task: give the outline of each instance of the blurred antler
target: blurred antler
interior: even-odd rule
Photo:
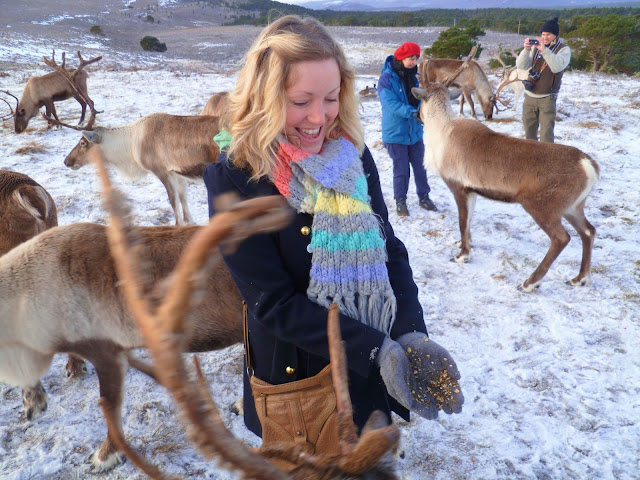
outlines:
[[[227,211],[215,215],[209,224],[195,235],[178,262],[167,294],[158,307],[153,309],[140,286],[145,280],[132,252],[135,241],[127,224],[125,206],[111,186],[100,153],[96,152],[93,158],[104,186],[105,205],[111,216],[111,223],[107,231],[108,240],[125,298],[137,322],[157,366],[154,370],[161,383],[170,391],[188,425],[187,433],[202,452],[210,458],[219,458],[233,469],[241,470],[252,478],[271,479],[285,479],[289,477],[269,462],[250,451],[226,429],[203,381],[197,384],[188,380],[192,375],[184,365],[181,354],[189,339],[190,325],[185,319],[190,308],[192,294],[205,275],[206,263],[220,241],[241,226],[244,234],[277,230],[290,222],[290,210],[282,196],[263,197],[235,204]],[[122,444],[125,440],[120,437],[120,446],[133,462],[153,478],[164,478],[158,469],[149,465],[129,448]],[[242,236],[236,235],[235,240],[239,241]]]
[[[55,50],[53,50],[51,60],[43,57],[45,64],[57,71],[67,80],[72,88],[79,96],[90,108],[90,116],[85,126],[81,127],[70,125],[49,117],[41,112],[42,117],[46,119],[51,124],[58,125],[76,130],[92,130],[96,115],[101,112],[96,111],[94,103],[88,95],[78,86],[76,78],[79,72],[85,67],[102,59],[102,55],[86,61],[82,57],[79,49],[77,53],[80,63],[71,75],[65,68],[66,58],[65,52],[62,53],[62,64],[58,65],[55,60]]]
[[[107,234],[117,273],[126,299],[156,366],[154,372],[160,383],[167,388],[175,401],[190,439],[206,457],[219,459],[224,467],[241,471],[246,478],[265,479],[345,479],[379,470],[381,478],[395,478],[389,460],[400,439],[397,425],[387,425],[387,416],[381,412],[374,412],[359,439],[356,432],[349,395],[346,359],[339,327],[339,313],[336,305],[330,306],[328,322],[328,337],[333,378],[337,401],[340,453],[333,455],[312,454],[291,443],[271,444],[254,451],[247,448],[227,430],[215,405],[195,357],[195,374],[185,366],[182,353],[189,340],[191,328],[188,318],[192,294],[205,274],[206,265],[218,245],[230,248],[251,234],[276,230],[289,223],[291,210],[281,196],[262,197],[238,203],[226,196],[216,202],[217,213],[207,226],[195,235],[179,260],[172,276],[168,291],[157,307],[153,308],[143,292],[144,276],[132,252],[135,241],[126,222],[126,209],[111,186],[99,152],[94,152],[94,159],[104,186],[105,206],[112,216]],[[127,445],[120,429],[115,428],[113,441],[133,462],[153,478],[164,479],[162,472],[150,465]],[[278,469],[268,458],[285,460],[297,466],[290,475]],[[108,421],[114,422],[108,404],[102,403]]]

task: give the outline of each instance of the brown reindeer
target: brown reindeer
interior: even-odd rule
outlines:
[[[42,232],[58,225],[56,205],[52,197],[42,186],[26,175],[16,172],[4,170],[0,170],[0,257],[8,251]],[[37,415],[43,407],[41,396],[44,390],[24,388],[22,394],[27,418],[31,419],[33,415]],[[65,369],[67,378],[73,378],[81,375],[87,371],[83,359],[71,354]]]
[[[32,392],[35,398],[29,399],[30,417],[34,417],[46,407],[47,398],[40,380],[49,367],[54,353],[73,353],[91,362],[95,367],[100,385],[100,395],[110,402],[119,422],[123,391],[123,382],[128,360],[136,367],[149,374],[148,369],[127,354],[130,350],[145,345],[126,305],[107,242],[106,226],[98,224],[77,223],[52,228],[12,249],[0,258],[0,382],[11,384]],[[188,351],[206,351],[223,348],[242,341],[242,300],[224,263],[220,262],[203,279],[200,300],[192,309],[190,319],[194,326],[193,335],[186,346]],[[148,293],[163,298],[163,285],[190,241],[205,227],[193,226],[160,226],[156,227],[132,227],[131,231],[137,238],[137,246],[147,267]],[[109,429],[108,436],[92,457],[93,468],[97,471],[109,470],[122,460],[111,440],[112,433]]]
[[[65,68],[65,54],[62,55],[63,61],[62,66],[58,66],[54,61],[55,51],[51,60],[43,58],[44,61],[56,71],[40,76],[33,76],[29,78],[19,101],[18,101],[14,117],[15,133],[21,133],[26,129],[30,119],[37,115],[41,107],[45,105],[45,115],[49,120],[53,116],[56,122],[59,122],[54,102],[62,101],[73,97],[81,106],[81,115],[78,125],[84,121],[87,104],[92,108],[92,120],[94,116],[93,104],[88,97],[86,82],[89,74],[83,68],[103,58],[97,57],[88,61],[84,61],[79,51],[77,53],[80,60],[79,68],[69,70]]]
[[[139,267],[128,246],[131,242],[120,218],[113,214],[109,229],[110,243],[119,275],[122,280],[126,297],[154,360],[158,381],[168,389],[179,408],[192,441],[207,458],[217,458],[225,468],[240,471],[244,478],[267,479],[302,479],[309,480],[332,479],[395,479],[392,453],[399,441],[399,431],[396,425],[387,425],[386,415],[374,411],[358,439],[348,392],[346,357],[340,336],[338,310],[336,304],[329,309],[328,332],[333,378],[337,404],[340,453],[333,455],[312,454],[297,444],[286,443],[265,445],[256,451],[249,450],[226,429],[213,400],[210,396],[197,360],[195,364],[197,381],[191,381],[192,375],[182,359],[183,346],[191,339],[192,324],[188,319],[192,293],[196,285],[192,279],[200,277],[210,254],[221,241],[229,248],[250,234],[280,228],[289,221],[289,210],[280,196],[256,198],[236,204],[227,202],[226,209],[220,202],[209,226],[193,239],[178,264],[172,283],[160,305],[153,309],[141,288],[144,269]],[[115,441],[131,460],[153,478],[160,479],[166,478],[159,469],[149,464],[128,445],[108,399],[100,400]],[[290,473],[284,473],[268,460],[289,462],[296,466]]]
[[[421,88],[412,89],[413,94],[421,99],[420,114],[425,126],[426,145],[425,164],[429,170],[438,172],[453,194],[458,208],[461,237],[460,251],[455,258],[455,262],[467,262],[471,245],[470,224],[477,195],[504,202],[521,204],[552,241],[550,247],[541,263],[521,286],[522,291],[529,292],[538,286],[553,262],[571,239],[561,222],[564,217],[576,230],[582,241],[582,262],[578,275],[569,281],[571,285],[586,285],[589,279],[592,247],[596,229],[589,223],[584,214],[585,202],[599,176],[599,167],[590,156],[573,147],[510,137],[493,131],[481,123],[467,119],[454,119],[446,90],[465,67],[464,63],[449,78],[440,83],[423,83]]]
[[[206,115],[210,116],[221,117],[228,107],[229,97],[229,92],[217,92],[212,95],[199,115]]]
[[[479,100],[485,119],[491,120],[493,116],[493,111],[495,104],[495,96],[491,85],[488,80],[486,75],[480,66],[475,61],[469,61],[468,66],[460,73],[451,86],[459,88],[462,92],[460,96],[460,115],[463,115],[463,107],[465,99],[470,106],[473,118],[477,118],[472,93]],[[447,78],[463,64],[463,60],[447,59],[430,59],[422,64],[426,64],[426,74],[423,66],[422,68],[423,74],[429,82],[442,82]]]
[[[166,189],[177,224],[193,224],[194,222],[188,207],[186,191],[187,180],[199,181],[207,165],[216,161],[220,153],[218,146],[212,139],[219,131],[219,118],[210,116],[179,116],[160,113],[155,113],[143,117],[127,125],[112,128],[98,127],[92,131],[83,131],[81,139],[67,156],[64,163],[67,167],[76,169],[88,164],[91,152],[98,149],[104,157],[106,162],[127,178],[136,179],[150,172],[160,180]],[[178,212],[182,206],[182,215]]]

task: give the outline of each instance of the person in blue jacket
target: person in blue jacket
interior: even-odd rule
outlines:
[[[418,115],[420,101],[411,94],[411,88],[418,86],[417,73],[417,64],[420,57],[420,47],[414,42],[405,42],[391,55],[385,61],[378,84],[378,93],[382,109],[382,139],[386,149],[393,162],[393,188],[398,216],[408,216],[407,195],[412,167],[420,207],[437,212],[437,207],[429,197],[430,189],[424,164],[425,149],[423,139],[423,127]]]
[[[448,352],[428,338],[406,248],[394,234],[387,213],[374,160],[364,143],[355,93],[355,75],[342,50],[321,23],[314,19],[289,15],[266,26],[248,52],[234,88],[229,94],[229,107],[223,120],[224,130],[216,139],[223,150],[217,162],[208,166],[203,176],[207,188],[210,214],[215,214],[214,197],[232,191],[245,199],[268,195],[283,195],[295,211],[292,223],[277,233],[255,235],[243,241],[234,253],[221,252],[248,309],[248,340],[255,377],[275,385],[315,376],[328,364],[327,319],[329,304],[339,304],[340,326],[346,351],[350,391],[355,422],[360,429],[374,410],[382,410],[389,418],[392,410],[409,420],[409,409],[427,418],[435,418],[441,408],[447,413],[460,412],[464,398],[457,387],[443,401],[415,401],[410,390],[431,386],[444,372],[453,379],[460,376]],[[244,378],[244,420],[250,431],[262,435],[246,371]],[[433,366],[414,374],[406,351],[408,347],[431,357]]]

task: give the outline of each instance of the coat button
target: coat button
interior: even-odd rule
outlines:
[[[307,236],[311,233],[311,231],[310,227],[306,226],[302,226],[300,230],[301,234]]]
[[[285,370],[287,374],[291,375],[295,373],[295,368],[291,367],[292,366],[287,366]]]

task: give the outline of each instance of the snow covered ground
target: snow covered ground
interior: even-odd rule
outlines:
[[[555,262],[538,291],[526,295],[515,288],[532,272],[547,250],[550,241],[521,207],[478,199],[472,230],[474,246],[469,264],[451,263],[458,237],[457,211],[451,194],[438,176],[428,172],[437,213],[420,210],[412,185],[409,198],[410,217],[400,219],[393,213],[392,164],[381,142],[379,102],[364,101],[362,118],[368,144],[378,164],[384,193],[396,233],[407,244],[430,335],[454,355],[462,375],[461,383],[466,401],[462,414],[427,421],[415,416],[411,423],[400,422],[404,457],[397,460],[399,476],[404,479],[640,479],[640,447],[640,202],[640,79],[567,72],[558,102],[557,142],[575,146],[592,155],[601,167],[601,178],[587,201],[586,215],[596,228],[591,285],[580,288],[564,284],[579,271],[581,242],[569,226],[572,241]],[[49,409],[32,423],[24,418],[20,389],[0,384],[0,476],[4,479],[80,479],[90,475],[86,459],[105,437],[106,428],[99,408],[97,378],[91,365],[87,377],[67,382],[62,369],[67,357],[58,354],[43,383],[49,394]],[[89,91],[100,113],[98,125],[121,126],[149,113],[197,114],[212,93],[233,88],[234,75],[202,73],[203,69],[164,64],[158,56],[156,63],[143,65],[125,58],[105,59],[104,64],[117,64],[117,68],[90,67]],[[96,175],[89,166],[73,172],[62,163],[81,136],[68,128],[47,130],[45,121],[36,117],[24,134],[16,135],[9,120],[0,128],[0,168],[26,173],[46,188],[56,201],[60,225],[76,222],[105,222]],[[189,478],[229,479],[236,476],[203,459],[186,440],[169,396],[144,375],[132,370],[127,374],[123,418],[125,434],[132,445],[166,472]],[[228,429],[252,447],[259,441],[245,429],[242,420],[225,408],[241,395],[241,346],[200,355],[205,374]],[[112,178],[131,200],[137,224],[164,225],[174,221],[164,188],[154,176],[129,184],[113,173]],[[20,94],[29,75],[48,73],[44,68],[1,72],[0,89]],[[488,127],[521,138],[520,108],[500,113]],[[199,224],[207,223],[206,193],[202,183],[189,186],[190,209]],[[129,462],[95,478],[118,479],[145,477]],[[80,107],[71,99],[57,106],[62,121],[77,122]],[[359,75],[358,89],[377,82],[377,76]],[[50,54],[49,45],[35,45],[32,58]],[[380,65],[389,51],[379,51]]]

